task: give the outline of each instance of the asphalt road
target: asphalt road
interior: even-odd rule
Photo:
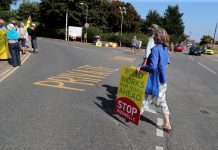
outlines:
[[[123,149],[128,150],[156,150],[160,149],[179,150],[215,150],[218,146],[218,91],[218,71],[217,62],[213,61],[206,57],[190,56],[183,53],[171,53],[171,63],[168,68],[168,86],[167,99],[171,114],[171,118],[173,130],[170,134],[163,133],[156,128],[160,115],[152,114],[148,112],[144,113],[138,126],[125,122],[125,120],[112,113],[119,77],[120,70],[123,65],[136,65],[141,62],[143,51],[139,52],[135,56],[128,51],[119,49],[101,48],[89,45],[81,45],[46,39],[39,39],[39,45],[40,53],[31,55],[29,59],[15,72],[10,76],[0,83],[0,150],[64,150],[79,149],[100,150],[102,149],[119,150]],[[72,81],[66,76],[69,72],[78,77]]]

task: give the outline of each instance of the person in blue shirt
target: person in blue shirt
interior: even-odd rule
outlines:
[[[9,24],[7,27],[8,31],[6,33],[6,37],[7,35],[9,49],[12,59],[12,63],[13,67],[21,66],[20,54],[20,50],[18,40],[20,38],[19,34],[16,30],[14,25],[13,24]]]
[[[149,76],[145,93],[145,97],[143,103],[142,109],[141,110],[141,114],[145,111],[151,111],[149,112],[159,113],[163,114],[164,122],[163,126],[161,127],[164,131],[169,132],[171,131],[171,126],[169,118],[170,113],[168,107],[166,100],[167,81],[166,70],[167,72],[168,56],[168,51],[167,47],[169,42],[169,37],[167,33],[164,29],[160,28],[158,29],[157,29],[153,36],[155,44],[156,44],[151,50],[151,52],[147,60],[147,61],[146,65],[141,67],[140,70],[138,67],[137,71],[143,70],[149,72]]]

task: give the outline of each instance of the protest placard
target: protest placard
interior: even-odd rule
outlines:
[[[137,125],[138,125],[140,116],[140,110],[142,106],[142,103],[144,99],[144,94],[147,82],[148,77],[148,73],[143,71],[138,72],[140,73],[135,73],[135,68],[133,67],[129,67],[123,66],[122,69],[119,82],[117,94],[116,102],[115,106],[114,111],[122,117],[132,122]]]

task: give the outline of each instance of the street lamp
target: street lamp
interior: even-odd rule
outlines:
[[[86,7],[86,21],[85,25],[86,31],[86,44],[87,42],[87,31],[88,25],[87,21],[88,17],[88,5],[82,2],[79,4],[87,6]]]
[[[122,34],[122,30],[123,18],[123,13],[126,14],[126,7],[119,7],[121,15],[121,33],[120,46],[121,47]]]

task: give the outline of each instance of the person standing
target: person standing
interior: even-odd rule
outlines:
[[[164,131],[169,132],[171,131],[171,126],[169,116],[170,114],[166,100],[167,81],[166,70],[167,72],[168,56],[168,51],[167,47],[169,42],[169,37],[167,33],[164,29],[157,29],[153,36],[154,40],[154,41],[156,45],[152,49],[150,54],[147,60],[147,64],[146,65],[141,67],[140,70],[136,70],[137,72],[141,70],[149,72],[149,77],[147,82],[147,86],[145,91],[145,95],[142,108],[141,110],[141,114],[145,111],[149,111],[163,114],[164,122],[163,126],[161,127]]]
[[[13,24],[9,24],[7,27],[8,31],[7,30],[6,34],[8,41],[9,51],[11,55],[12,59],[12,63],[13,67],[21,66],[20,55],[20,50],[18,40],[20,38],[19,34],[16,30],[14,25]]]
[[[37,39],[36,32],[36,26],[33,22],[30,27],[27,29],[28,33],[31,38],[31,42],[33,50],[33,52],[38,53]]]
[[[21,54],[26,54],[26,49],[25,51],[26,45],[25,33],[24,26],[25,26],[24,23],[21,22],[20,24],[20,28],[17,29],[18,32],[20,36],[19,43],[21,52],[23,53]]]
[[[131,41],[132,49],[133,50],[133,54],[136,54],[136,50],[138,47],[138,41],[136,36],[135,35]]]
[[[147,60],[151,52],[151,50],[155,45],[154,41],[153,36],[155,32],[155,30],[156,30],[161,27],[157,26],[159,25],[154,24],[153,23],[149,29],[148,27],[148,32],[150,36],[148,40],[147,46],[145,50],[144,58],[143,59],[142,66],[145,66],[147,62]]]

